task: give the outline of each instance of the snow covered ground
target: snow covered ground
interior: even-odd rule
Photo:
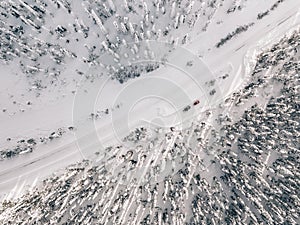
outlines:
[[[225,152],[234,145],[230,154],[247,163],[248,158],[236,150],[237,138],[229,136],[229,140],[214,140],[214,135],[219,135],[227,119],[233,123],[238,122],[248,108],[255,103],[265,106],[272,96],[279,97],[280,84],[264,85],[263,90],[255,93],[250,103],[237,107],[238,98],[244,96],[244,88],[251,83],[261,53],[267,51],[285,36],[289,36],[299,28],[299,2],[290,0],[280,1],[206,1],[165,2],[161,1],[140,1],[129,9],[125,1],[119,4],[115,1],[104,1],[104,6],[91,0],[82,3],[62,1],[49,1],[42,16],[31,16],[21,21],[12,16],[14,1],[1,2],[2,11],[1,38],[6,38],[5,33],[11,35],[10,43],[23,36],[30,39],[23,40],[29,47],[22,55],[22,44],[16,45],[10,55],[2,43],[6,58],[1,57],[0,124],[0,142],[2,157],[0,164],[0,194],[4,203],[22,196],[28,190],[34,190],[46,178],[50,179],[45,190],[51,193],[68,179],[61,178],[62,183],[51,181],[52,173],[67,174],[64,168],[87,159],[82,178],[72,180],[75,189],[81,179],[85,180],[86,173],[94,176],[94,169],[99,172],[99,181],[108,183],[107,187],[112,198],[97,196],[106,192],[103,188],[96,196],[92,190],[86,199],[91,203],[113,207],[110,211],[104,206],[100,211],[101,224],[126,224],[136,224],[149,214],[147,206],[141,213],[137,202],[143,195],[137,195],[139,185],[154,185],[157,193],[162,194],[161,186],[166,186],[168,176],[176,176],[187,169],[191,175],[186,176],[183,204],[186,208],[181,208],[178,215],[168,214],[172,219],[170,224],[182,224],[194,216],[194,224],[199,224],[200,216],[188,204],[196,195],[189,185],[194,182],[197,186],[197,173],[206,178],[209,184],[214,183],[213,177],[220,177],[229,170],[230,165],[219,151],[217,142]],[[20,9],[31,15],[40,14],[32,7],[45,1],[20,1],[15,5],[23,5]],[[128,189],[133,192],[120,210],[115,209],[112,200]],[[24,25],[25,31],[20,37],[9,33],[9,24]],[[244,218],[244,222],[254,221],[258,214],[255,207],[249,205],[251,213]],[[270,152],[260,159],[267,166],[278,157]],[[167,207],[158,196],[156,207],[163,206],[167,209],[174,209],[174,201],[169,202]],[[69,217],[64,213],[64,207],[69,210],[65,200],[58,214],[64,215],[60,220],[65,221]],[[13,215],[3,209],[0,219],[4,221]],[[74,205],[74,211],[87,204],[83,199]],[[261,74],[263,78],[275,72],[270,68]],[[227,37],[229,33],[235,34],[218,47],[219,41]],[[27,53],[32,51],[35,60],[30,61]],[[213,166],[212,160],[220,160],[220,166]],[[31,22],[42,23],[38,30]],[[238,28],[246,24],[248,28],[235,32]],[[150,218],[154,216],[154,207],[150,207]],[[269,10],[263,18],[258,19],[258,15]],[[225,193],[229,199],[230,189],[225,187]],[[214,217],[207,212],[203,216],[210,219]],[[9,151],[13,149],[21,154],[14,155]],[[245,202],[248,195],[238,196]],[[131,77],[123,77],[127,70]],[[6,8],[11,14],[4,16]],[[197,100],[201,102],[196,105],[192,104]],[[38,43],[46,46],[40,49]],[[154,176],[156,166],[159,172]],[[114,215],[120,215],[116,221]],[[135,130],[142,127],[146,130]]]

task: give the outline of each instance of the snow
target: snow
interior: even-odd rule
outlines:
[[[275,43],[285,35],[299,27],[299,1],[286,0],[275,10],[261,20],[256,20],[257,14],[268,9],[275,1],[247,1],[241,11],[236,11],[230,14],[225,13],[233,1],[226,1],[212,13],[210,19],[199,19],[190,34],[190,40],[187,44],[175,46],[175,50],[166,56],[166,63],[158,69],[122,84],[110,79],[107,71],[100,66],[88,67],[79,59],[66,61],[62,66],[61,79],[57,86],[52,86],[42,91],[40,96],[36,97],[37,92],[33,90],[29,91],[32,87],[25,76],[19,76],[22,72],[12,63],[5,65],[1,65],[0,111],[0,144],[2,149],[8,148],[14,145],[14,141],[24,138],[47,136],[53,131],[61,127],[75,126],[76,130],[67,134],[59,139],[45,144],[40,144],[32,153],[24,154],[12,159],[0,161],[0,194],[6,199],[19,197],[26,190],[25,185],[33,186],[43,179],[73,163],[86,159],[94,158],[94,152],[100,152],[108,146],[122,144],[125,137],[137,127],[157,127],[158,123],[166,129],[173,127],[189,127],[192,121],[196,118],[200,119],[206,110],[214,108],[224,99],[246,83],[255,64],[256,56],[263,50]],[[57,24],[70,27],[73,19],[77,17],[77,3],[73,3],[75,11],[71,13],[71,17],[65,17],[66,11],[58,10],[52,18],[45,18],[50,23],[45,25],[45,29],[55,28]],[[234,37],[219,48],[215,47],[216,43],[239,26],[251,23],[255,23],[247,31]],[[155,56],[154,60],[161,61],[165,52],[170,47],[163,42],[149,41],[149,45]],[[69,48],[82,58],[89,58],[84,46],[76,43],[74,35]],[[88,118],[91,113],[109,108],[110,113],[97,120],[92,120]],[[86,40],[87,45],[91,46],[97,38],[96,26],[91,23],[86,25],[91,27],[92,33]],[[93,82],[85,77],[75,76],[76,70],[95,76]],[[201,103],[188,112],[183,112],[183,108],[193,103],[198,98]],[[56,39],[43,33],[34,37],[43,40],[51,39],[55,44]],[[90,21],[88,15],[78,11],[81,15],[77,22]],[[95,16],[93,9],[91,13],[96,20],[98,26],[102,27],[103,22]],[[217,84],[210,88],[207,83],[215,79]],[[101,56],[106,63],[109,62],[108,53]],[[107,1],[110,8],[119,7],[111,1]],[[209,23],[205,32],[200,30],[207,21]],[[213,88],[217,89],[215,95],[208,94]],[[176,33],[186,34],[185,28]],[[219,79],[227,73],[229,77],[225,79]],[[31,106],[26,105],[26,101],[33,101]],[[154,154],[154,160],[158,160],[159,154]],[[193,66],[186,66],[189,61],[193,62]],[[10,143],[5,140],[9,137],[13,139]],[[48,58],[40,63],[46,65]],[[172,18],[177,14],[172,10]],[[203,1],[202,8],[207,7]],[[82,39],[81,34],[75,34]],[[133,64],[139,62],[138,58]],[[107,219],[104,214],[103,221]],[[120,108],[115,107],[120,104]],[[6,112],[1,111],[6,108]]]

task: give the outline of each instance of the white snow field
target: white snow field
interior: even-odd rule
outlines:
[[[299,195],[299,150],[299,90],[300,2],[296,0],[201,0],[194,1],[130,0],[73,1],[60,0],[13,0],[0,2],[0,63],[2,74],[0,78],[0,183],[0,224],[299,224]]]

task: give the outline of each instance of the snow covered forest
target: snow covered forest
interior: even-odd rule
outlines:
[[[0,224],[170,224],[200,225],[205,224],[269,224],[296,225],[300,223],[300,167],[299,163],[300,137],[299,123],[300,81],[299,69],[300,55],[300,2],[291,0],[84,0],[1,0],[0,5],[0,186]]]

